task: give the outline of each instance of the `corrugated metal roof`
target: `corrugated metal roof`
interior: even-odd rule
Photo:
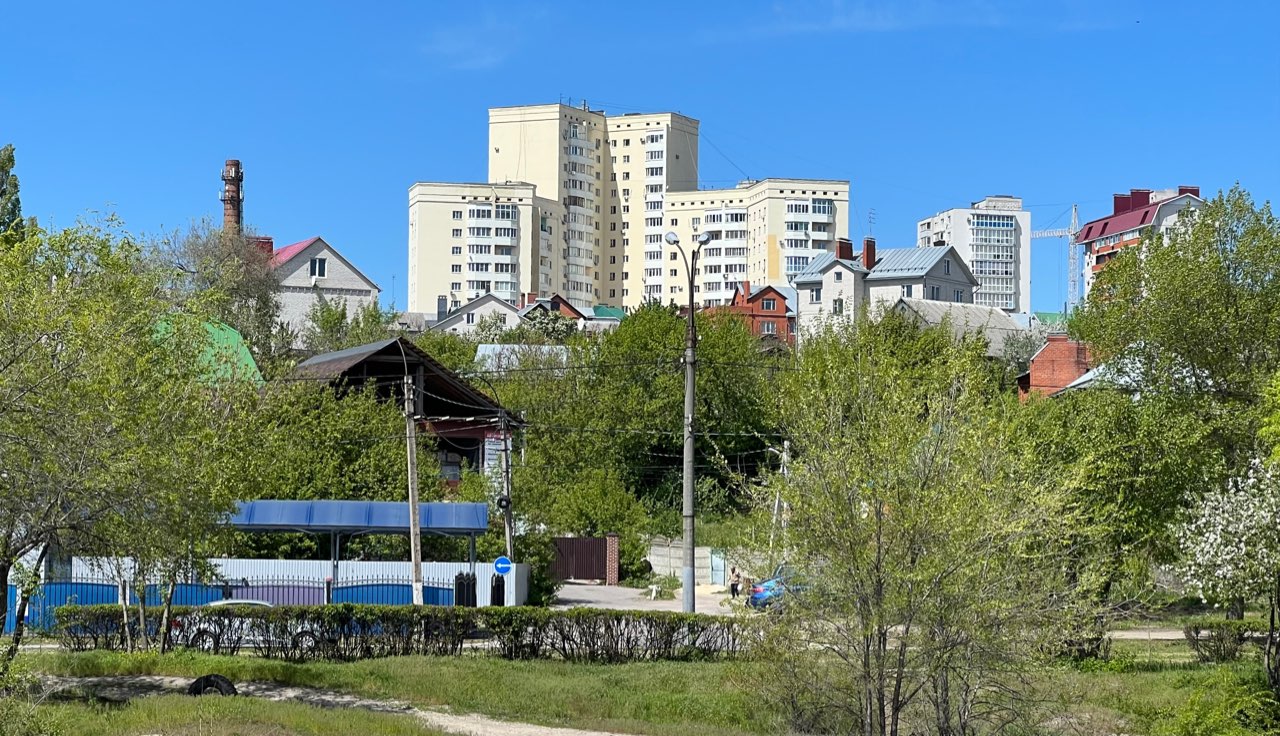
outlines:
[[[932,247],[902,248],[880,250],[876,252],[877,260],[874,267],[868,276],[868,280],[911,278],[923,276],[952,250],[948,248]]]
[[[948,321],[954,336],[958,338],[973,332],[982,332],[988,340],[987,356],[992,357],[1003,357],[1005,341],[1011,337],[1028,332],[1001,309],[973,304],[920,299],[901,298],[895,305],[896,309],[913,315],[926,325],[935,326]]]
[[[239,503],[236,512],[230,517],[230,524],[237,529],[252,532],[275,531],[293,531],[315,533],[347,532],[352,533],[409,534],[409,506],[402,502],[335,500],[302,501],[298,500],[259,500]],[[484,503],[433,502],[419,504],[420,527],[423,533],[446,535],[468,535],[485,533],[488,526],[488,506]]]
[[[837,259],[834,253],[824,252],[813,258],[806,267],[791,278],[792,282],[809,283],[820,280],[823,273],[836,263],[841,264],[854,271],[866,272],[865,267],[857,260]]]
[[[272,255],[269,261],[269,266],[273,269],[287,262],[321,238],[317,236],[279,248],[273,251]]]

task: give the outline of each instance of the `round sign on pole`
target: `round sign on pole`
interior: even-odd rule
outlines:
[[[494,563],[495,572],[500,575],[507,575],[512,571],[513,567],[512,561],[507,556],[499,556]]]

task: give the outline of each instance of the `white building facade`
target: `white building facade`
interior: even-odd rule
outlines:
[[[270,266],[280,285],[280,308],[279,319],[300,335],[307,329],[311,309],[322,295],[329,303],[345,303],[348,316],[365,306],[376,303],[380,288],[322,238],[314,237],[273,251]]]
[[[1021,198],[997,194],[974,202],[971,207],[947,210],[918,222],[917,245],[922,248],[952,246],[970,268],[979,285],[972,303],[998,308],[1007,312],[1030,313],[1031,249],[1031,215],[1023,207]]]

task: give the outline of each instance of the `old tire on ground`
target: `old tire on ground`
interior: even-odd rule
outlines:
[[[233,683],[224,676],[217,674],[210,674],[198,678],[192,682],[187,691],[188,695],[197,696],[207,695],[230,696],[237,695],[237,691]]]

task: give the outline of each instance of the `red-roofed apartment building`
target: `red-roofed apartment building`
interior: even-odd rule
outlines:
[[[1087,223],[1076,234],[1075,244],[1084,246],[1084,293],[1088,293],[1100,269],[1121,250],[1136,244],[1150,228],[1155,227],[1162,233],[1168,230],[1175,222],[1179,213],[1187,206],[1197,209],[1203,205],[1198,186],[1181,186],[1176,189],[1161,190],[1131,189],[1130,194],[1113,194],[1113,214]]]

